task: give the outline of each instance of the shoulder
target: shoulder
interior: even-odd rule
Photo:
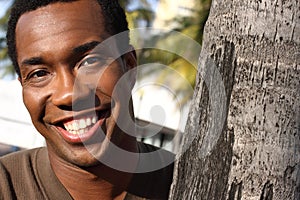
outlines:
[[[172,153],[163,149],[148,144],[142,143],[138,143],[139,151],[139,164],[137,168],[137,173],[134,174],[133,178],[131,183],[129,192],[140,197],[143,197],[147,199],[167,199],[168,197],[170,186],[172,182],[173,175],[173,171],[175,155]]]
[[[9,174],[11,181],[16,181],[21,177],[27,176],[37,171],[36,170],[37,165],[45,162],[42,160],[47,160],[47,151],[45,147],[42,148],[39,148],[27,150],[25,150],[9,154],[0,158],[0,173],[2,174],[4,173]]]
[[[42,153],[48,154],[45,148],[37,148],[39,149],[26,150],[14,153],[9,154],[0,158],[0,199],[23,199],[29,197],[32,199],[40,199],[41,195],[38,191],[37,176],[37,169],[36,167],[38,162],[37,159],[38,155],[47,159]]]
[[[175,159],[175,155],[172,153],[168,151],[161,148],[156,147],[152,145],[139,142],[138,145],[139,152],[139,156],[140,162],[138,167],[142,169],[138,169],[139,172],[152,171],[160,170],[168,168],[168,169],[173,167],[173,163]]]
[[[39,153],[46,153],[46,151],[47,151],[45,147],[43,147],[34,149],[20,151],[12,153],[11,153],[2,157],[0,157],[0,165],[4,166],[8,171],[10,168],[14,168],[20,167],[24,168],[24,165],[20,165],[21,164],[27,164],[31,165]],[[25,165],[26,166],[28,165]]]
[[[40,148],[22,151],[10,154],[1,158],[0,159],[0,199],[59,199],[72,199],[69,194],[63,186],[59,181],[52,170],[48,155],[47,147]]]

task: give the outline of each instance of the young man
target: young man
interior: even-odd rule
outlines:
[[[0,159],[0,199],[133,199],[145,198],[150,199],[167,199],[169,189],[172,179],[173,166],[169,161],[174,158],[172,154],[161,150],[156,154],[157,149],[152,146],[136,142],[134,135],[134,128],[131,122],[133,118],[131,98],[126,102],[121,99],[129,95],[136,79],[130,74],[124,81],[122,77],[136,67],[136,59],[134,51],[129,44],[128,33],[120,40],[111,36],[128,30],[125,15],[116,0],[31,0],[17,0],[12,11],[9,23],[7,36],[9,52],[19,77],[23,90],[23,101],[29,112],[33,123],[37,130],[45,137],[47,147],[20,152],[6,156]],[[158,162],[164,166],[151,171],[147,167]],[[124,115],[124,111],[130,114]]]

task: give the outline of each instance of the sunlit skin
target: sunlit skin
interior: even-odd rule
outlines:
[[[137,153],[136,140],[123,132],[118,127],[115,121],[120,109],[127,109],[132,113],[131,103],[124,105],[116,98],[112,98],[114,87],[125,72],[124,69],[129,70],[136,67],[135,57],[132,52],[128,53],[101,69],[99,73],[84,73],[85,77],[80,77],[81,72],[102,62],[97,56],[93,56],[95,46],[111,36],[106,30],[100,6],[93,0],[82,0],[69,3],[54,3],[22,15],[17,24],[16,33],[16,46],[21,75],[20,79],[23,89],[23,100],[31,116],[33,124],[40,133],[45,137],[53,170],[59,179],[75,199],[90,199],[104,197],[99,199],[121,199],[125,196],[123,191],[131,175],[124,173],[117,173],[112,169],[100,164],[98,159],[105,154],[110,141],[122,148]],[[74,119],[91,118],[97,114],[97,122],[79,137],[78,134],[72,134],[65,129],[63,124],[72,122]],[[101,179],[103,178],[111,182],[117,182],[121,179],[124,183],[118,183],[120,189],[113,189],[113,185]],[[133,86],[134,78],[123,91],[127,96]],[[99,136],[100,127],[104,130],[106,138]],[[93,168],[93,175],[83,169]],[[81,193],[90,187],[90,194]],[[116,44],[112,44],[113,49],[117,49]],[[102,78],[95,78],[95,74],[99,75]],[[91,151],[97,158],[90,154]],[[94,102],[93,105],[86,102]],[[105,175],[101,177],[102,171]]]

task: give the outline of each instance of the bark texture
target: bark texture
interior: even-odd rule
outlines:
[[[177,157],[173,183],[170,192],[170,199],[187,200],[193,199],[198,200],[206,199],[251,200],[300,200],[300,194],[300,94],[300,0],[295,0],[214,0],[205,29],[203,46],[199,64],[198,78],[181,149],[181,154]],[[223,88],[218,86],[218,73],[221,77],[223,82]],[[226,91],[222,97],[222,90]],[[217,106],[222,103],[226,106]]]

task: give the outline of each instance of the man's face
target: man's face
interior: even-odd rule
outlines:
[[[115,60],[111,59],[113,52],[117,49],[115,43],[110,45],[110,51],[104,49],[94,50],[96,45],[110,36],[106,30],[100,6],[94,1],[77,1],[69,3],[55,3],[24,14],[19,19],[16,30],[16,46],[21,75],[21,81],[23,89],[23,100],[31,116],[33,123],[39,132],[45,137],[49,151],[70,162],[80,165],[87,166],[95,164],[97,160],[89,153],[91,152],[98,157],[102,156],[110,140],[121,147],[128,136],[117,127],[115,119],[121,109],[128,109],[128,105],[122,105],[118,99],[112,97],[114,88],[124,72],[124,65],[130,63],[129,68],[135,66],[134,56],[127,54],[121,59]],[[128,95],[132,86],[124,87],[124,94]],[[100,128],[104,131],[106,138],[100,136]]]

